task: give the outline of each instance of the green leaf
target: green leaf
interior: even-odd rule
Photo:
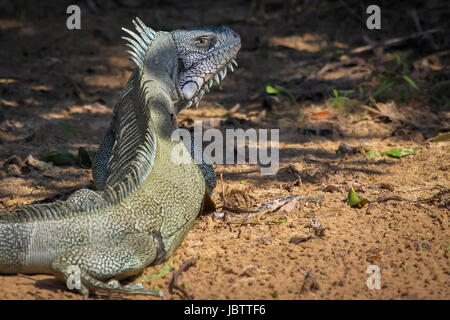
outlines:
[[[266,88],[266,92],[270,94],[276,94],[278,95],[280,93],[279,90],[276,89],[269,85],[267,85]]]
[[[278,92],[283,92],[288,95],[291,100],[293,104],[296,104],[297,102],[295,97],[294,96],[287,88],[277,85],[276,88],[277,91],[278,89]]]
[[[283,219],[282,217],[281,219],[269,221],[265,222],[268,224],[275,225],[281,224],[287,222],[287,219],[285,218]]]
[[[37,163],[37,167],[41,170],[51,169],[50,168],[50,167],[48,163],[44,161],[40,160],[38,160]]]
[[[377,151],[375,150],[377,149],[372,148],[364,154],[367,156],[365,157],[370,158],[375,158],[379,157],[379,155]]]
[[[279,94],[283,93],[288,96],[291,100],[293,104],[296,104],[297,102],[295,97],[294,96],[288,89],[278,85],[275,86],[275,88],[269,85],[267,85],[266,88],[266,92],[270,94],[281,95]]]
[[[344,97],[347,97],[349,94],[354,92],[354,90],[340,90],[340,93],[342,93]]]
[[[400,66],[403,64],[403,60],[401,56],[399,54],[395,53],[395,60],[397,65]]]
[[[216,102],[215,105],[216,106],[221,109],[225,110],[226,112],[226,108],[221,104]]]
[[[350,187],[347,198],[347,203],[350,207],[355,208],[361,208],[367,203],[367,199],[362,198],[362,199],[359,198],[356,193],[353,187]]]
[[[370,96],[373,98],[374,98],[388,89],[394,84],[393,81],[387,80],[389,79],[384,79],[380,84],[376,91]]]
[[[144,282],[146,283],[150,283],[155,280],[156,280],[165,276],[170,272],[171,272],[173,268],[172,267],[170,262],[169,262],[161,268],[159,272],[160,273],[153,273],[149,275],[141,277],[139,280]]]
[[[358,90],[359,88],[359,99],[362,100],[363,100],[364,96],[364,90],[361,85],[360,87],[359,85]]]
[[[92,162],[90,158],[89,154],[84,148],[80,147],[79,146],[78,154],[76,158],[76,163],[81,167],[87,169],[92,168]]]
[[[352,207],[360,203],[361,200],[360,200],[355,191],[353,187],[350,187],[347,198],[347,204]]]
[[[72,153],[62,150],[64,151],[52,151],[48,153],[39,160],[41,160],[47,162],[51,162],[56,166],[71,165],[74,163],[75,159],[74,155]]]
[[[170,262],[161,268],[161,269],[159,273],[155,274],[152,275],[152,280],[155,280],[161,278],[165,276],[171,271],[172,271],[172,267],[170,263]]]
[[[385,155],[396,158],[400,158],[405,156],[413,154],[418,150],[421,148],[419,147],[415,147],[411,149],[408,149],[396,148],[383,152],[380,153],[383,155]]]
[[[287,167],[280,168],[277,173],[278,174],[283,174],[287,172],[289,168],[289,166],[285,166]]]
[[[414,89],[419,90],[419,88],[415,83],[409,76],[405,75],[403,77]]]

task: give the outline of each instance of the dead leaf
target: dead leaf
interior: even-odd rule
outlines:
[[[429,100],[411,100],[406,104],[400,107],[397,106],[395,102],[381,103],[375,104],[376,108],[372,108],[364,105],[361,107],[369,112],[373,117],[384,117],[388,118],[392,121],[400,121],[414,126],[418,128],[428,128],[439,127],[439,123],[440,119],[434,114],[424,107],[423,107]]]
[[[342,142],[339,146],[337,151],[341,154],[354,154],[359,153],[364,154],[370,150],[371,148],[371,146],[364,144],[362,144],[355,146]]]
[[[395,189],[393,185],[388,183],[381,183],[379,187],[382,189],[385,189],[390,191],[393,192],[395,191]]]
[[[228,112],[228,114],[236,113],[240,108],[242,106],[238,103],[232,107]]]
[[[315,275],[313,274],[311,270],[306,273],[304,281],[301,289],[301,293],[306,293],[307,291],[314,292],[320,289],[320,287]]]
[[[359,145],[354,148],[353,153],[359,153],[364,154],[372,149],[371,148],[371,147],[367,145]]]
[[[382,250],[378,248],[370,248],[366,253],[367,259],[366,257],[367,262],[372,263],[373,263],[376,261],[381,259],[382,257]]]
[[[298,244],[304,242],[305,242],[311,239],[311,236],[302,236],[298,237],[292,237],[289,242],[290,243],[294,244]]]
[[[332,192],[336,191],[340,192],[342,191],[340,187],[334,184],[330,184],[326,186],[322,189],[322,191],[327,192]]]
[[[229,193],[226,197],[225,202],[228,206],[233,207],[252,207],[252,206],[257,204],[256,198],[244,190],[234,189],[229,192]]]
[[[333,118],[333,116],[330,112],[326,111],[321,111],[323,112],[318,112],[311,115],[310,118],[312,120],[329,120],[329,119]]]
[[[408,101],[403,107],[412,108],[420,108],[424,106],[425,104],[429,102],[429,99],[425,97],[420,97],[422,98],[413,98]]]

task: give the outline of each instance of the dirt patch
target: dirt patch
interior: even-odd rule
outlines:
[[[139,1],[115,1],[105,5],[92,0],[82,4],[83,16],[82,31],[65,30],[65,9],[69,3],[42,0],[40,5],[21,7],[14,3],[3,4],[0,16],[0,42],[9,44],[0,50],[0,208],[9,210],[38,201],[55,201],[82,187],[91,187],[91,171],[77,166],[41,166],[37,159],[53,150],[66,150],[75,154],[81,146],[93,156],[108,127],[114,103],[133,69],[121,40],[120,26],[130,26],[132,17],[137,16],[156,29],[168,30],[203,25],[229,25],[243,36],[243,48],[238,57],[239,68],[219,87],[214,87],[197,108],[182,111],[179,123],[190,128],[195,120],[203,120],[204,128],[280,128],[280,170],[273,176],[260,175],[260,165],[215,165],[216,174],[223,177],[224,202],[220,177],[212,199],[218,204],[252,209],[266,202],[295,195],[300,196],[257,214],[219,210],[199,217],[185,240],[168,262],[147,268],[140,279],[163,290],[169,299],[182,299],[186,296],[179,290],[168,291],[173,274],[188,259],[197,258],[197,262],[178,276],[177,284],[196,299],[449,299],[449,172],[450,142],[434,141],[432,137],[449,131],[448,86],[448,41],[440,33],[426,39],[404,41],[401,46],[350,57],[350,49],[365,45],[363,25],[340,4],[330,3],[291,6],[278,1],[262,2],[254,6],[234,0],[211,8],[205,0],[188,6],[178,3],[153,4]],[[0,299],[82,299],[81,295],[68,291],[64,284],[47,275],[2,276],[0,280]],[[406,8],[393,6],[386,15],[397,18],[381,32],[368,34],[374,39],[384,40],[416,32],[414,21],[399,14]],[[439,25],[448,33],[448,12],[418,6],[421,17],[435,17],[436,25],[421,24],[424,30]],[[381,290],[369,290],[366,284],[371,264],[381,269]],[[350,186],[369,203],[358,210],[345,204]],[[397,148],[414,149],[414,154],[394,159],[380,153]],[[172,269],[163,276],[151,278],[168,265]],[[280,94],[267,94],[266,85],[274,87]],[[150,299],[143,296],[120,296],[125,299]],[[417,92],[405,76],[422,89]]]

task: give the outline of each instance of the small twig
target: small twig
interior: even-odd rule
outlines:
[[[289,201],[295,200],[302,201],[322,201],[324,196],[312,197],[303,197],[299,195],[291,195],[291,196],[279,198],[269,202],[265,202],[261,204],[256,208],[231,207],[225,205],[218,207],[231,212],[240,214],[244,213],[248,214],[244,217],[244,221],[250,218],[258,215],[266,211],[271,209],[276,206],[281,207],[285,203]]]
[[[360,58],[351,58],[353,59],[349,59],[341,61],[329,63],[325,64],[316,74],[316,76],[322,76],[328,72],[332,70],[334,70],[341,67],[345,67],[346,65],[350,66],[354,64],[357,65],[361,65],[365,62]]]
[[[96,13],[100,12],[99,11],[98,7],[97,6],[93,0],[88,0],[86,1],[89,8],[91,12]]]
[[[391,195],[393,196],[380,197],[373,201],[368,201],[372,203],[377,203],[386,202],[391,200],[396,201],[416,202],[418,201],[416,200],[411,200],[395,195]]]
[[[429,30],[412,34],[407,36],[394,38],[381,42],[377,44],[368,45],[355,48],[350,51],[351,54],[355,54],[364,52],[369,51],[376,48],[377,47],[381,46],[382,47],[388,47],[397,44],[406,40],[408,40],[438,32],[439,32],[443,31],[439,28],[435,28]]]
[[[339,2],[346,8],[348,12],[352,15],[360,22],[364,24],[365,24],[365,20],[352,9],[345,1],[341,0]]]
[[[173,277],[169,285],[169,291],[172,295],[173,289],[177,289],[182,292],[186,299],[194,299],[194,296],[187,293],[185,289],[178,285],[178,279],[182,272],[186,270],[190,267],[194,265],[199,260],[196,258],[192,258],[183,262],[183,263],[180,267],[173,275]]]
[[[292,195],[290,196],[276,199],[276,200],[270,202],[266,202],[260,205],[259,208],[260,211],[269,209],[269,208],[281,203],[281,202],[285,202],[290,201],[296,199],[300,201],[321,201],[323,200],[323,196],[311,197],[303,197],[299,195]]]
[[[259,209],[255,209],[240,207],[232,207],[224,205],[216,208],[226,210],[235,213],[254,213],[259,212]]]
[[[417,11],[415,8],[410,11],[409,10],[409,15],[410,15],[415,25],[418,32],[423,32],[423,30],[421,26],[419,17],[417,13]],[[428,34],[425,37],[429,42],[433,50],[438,50],[438,48],[434,42],[433,38]]]
[[[227,222],[227,225],[235,224],[240,226],[243,225],[262,225],[262,223],[256,222],[251,222],[239,221],[241,222],[237,221],[229,221],[231,222]]]
[[[443,191],[448,190],[445,186],[437,184],[429,187],[421,187],[411,188],[400,190],[398,190],[398,192],[411,194],[412,192],[428,190],[440,189],[440,191]]]
[[[446,195],[450,194],[450,189],[446,189],[441,191],[429,198],[423,199],[419,199],[415,201],[418,202],[427,203],[434,202],[441,199],[444,195]]]
[[[385,196],[380,197],[373,201],[369,201],[369,202],[374,203],[378,203],[390,201],[390,200],[397,201],[413,202],[418,203],[428,203],[433,202],[438,200],[443,196],[449,194],[450,194],[450,189],[446,189],[441,191],[434,195],[428,198],[422,199],[418,199],[412,200],[395,195],[389,196]]]
[[[24,274],[19,274],[21,273],[17,274],[17,276],[25,278],[31,280],[36,281],[38,280],[34,278]]]
[[[421,26],[419,18],[415,9],[412,9],[412,10],[408,12],[412,19],[415,25],[418,32],[423,32],[423,30]]]

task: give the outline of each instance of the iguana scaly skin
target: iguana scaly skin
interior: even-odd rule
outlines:
[[[179,111],[199,101],[216,76],[223,79],[226,68],[231,66],[240,47],[240,37],[230,29],[225,27],[206,29],[180,30],[169,32],[155,32],[137,19],[136,27],[137,33],[126,30],[130,35],[129,42],[131,58],[137,65],[122,93],[116,106],[113,123],[100,148],[94,163],[93,175],[98,191],[82,189],[72,194],[66,201],[26,206],[16,211],[0,214],[0,273],[50,273],[63,280],[71,276],[74,267],[80,269],[81,283],[80,292],[87,295],[89,291],[131,293],[159,295],[160,291],[150,290],[140,284],[122,285],[117,281],[138,274],[148,265],[160,263],[172,254],[182,241],[202,208],[206,187],[211,188],[205,180],[211,179],[211,166],[204,164],[196,165],[191,157],[187,163],[180,163],[173,158],[173,148],[183,142],[171,142],[171,135],[177,127],[176,116]]]

